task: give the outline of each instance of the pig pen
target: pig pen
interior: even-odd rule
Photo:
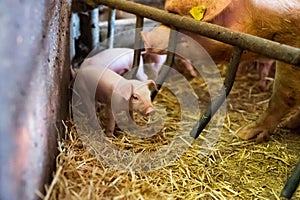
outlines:
[[[65,136],[58,139],[58,146],[59,154],[56,159],[56,170],[53,174],[53,180],[51,184],[47,185],[45,194],[39,193],[40,197],[44,199],[172,199],[280,199],[280,193],[285,183],[297,162],[300,155],[300,135],[295,131],[287,130],[281,127],[277,128],[275,132],[268,141],[258,144],[253,141],[240,141],[235,134],[241,127],[258,118],[263,112],[268,103],[272,90],[273,79],[269,76],[267,89],[262,92],[256,87],[258,76],[255,68],[251,67],[236,77],[233,87],[226,101],[227,111],[221,134],[215,146],[207,156],[201,156],[202,144],[214,130],[204,129],[200,135],[178,159],[161,168],[146,172],[137,172],[131,171],[125,172],[109,169],[106,163],[98,159],[83,143],[84,138],[79,138],[75,125],[72,119],[65,121]],[[160,105],[155,120],[165,119],[164,127],[154,136],[142,139],[129,136],[125,131],[118,130],[115,138],[110,139],[111,143],[124,150],[130,150],[136,152],[147,152],[156,151],[173,139],[180,126],[180,105],[177,99],[168,89],[175,85],[179,93],[185,93],[186,89],[180,80],[174,79],[171,84],[167,84],[162,87],[153,103]],[[200,102],[201,113],[210,103],[209,93],[205,81],[199,76],[194,78],[186,76]],[[226,77],[228,66],[218,65],[219,71],[207,75],[213,78],[214,73],[221,73],[222,77]],[[190,130],[195,124],[187,123],[181,126],[186,130]],[[185,113],[190,120],[199,119],[200,115],[189,115]],[[292,199],[300,199],[300,189],[294,193]],[[146,119],[137,117],[136,122],[142,124],[147,123]],[[102,146],[97,140],[98,135],[93,135],[95,145]]]

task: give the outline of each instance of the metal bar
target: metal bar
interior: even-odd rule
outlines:
[[[199,120],[193,128],[191,132],[190,131],[190,136],[196,139],[209,122],[212,117],[223,103],[230,92],[234,82],[237,70],[243,50],[242,49],[238,47],[234,47],[234,52],[227,70],[224,82],[224,87],[220,92],[219,96],[216,99],[212,100],[211,104],[207,107],[205,111],[202,115]],[[221,92],[225,90],[225,94],[222,93],[224,92]]]
[[[233,55],[227,69],[225,77],[224,84],[225,89],[226,97],[228,96],[231,90],[234,83],[236,74],[240,61],[243,51],[244,50],[238,47],[234,47],[234,50]]]
[[[129,1],[121,0],[84,0],[93,4],[104,4],[110,7],[123,10],[127,12],[142,16],[157,21],[164,23],[164,24],[176,26],[178,28],[183,29],[194,32],[199,34],[234,46],[238,46],[243,49],[258,53],[264,56],[282,61],[291,64],[300,66],[300,49],[268,40],[255,36],[248,34],[235,32],[227,28],[222,27],[217,25],[204,22],[198,21],[189,17],[181,16],[175,14],[169,13],[163,10],[143,5]]]
[[[281,192],[280,196],[286,198],[286,199],[290,199],[293,195],[294,193],[297,189],[299,185],[300,179],[300,159],[299,159],[297,164],[294,170],[288,179],[284,187]]]
[[[113,48],[114,44],[114,35],[116,14],[116,9],[110,9],[109,12],[108,29],[107,35],[108,41],[108,48]]]
[[[176,42],[177,32],[175,27],[172,27],[172,29],[169,38],[168,48],[167,57],[165,62],[160,71],[156,81],[157,86],[157,90],[153,91],[151,95],[151,100],[153,101],[156,96],[158,92],[161,88],[171,69],[171,67],[173,64],[174,59],[175,55],[176,47]]]
[[[137,72],[139,67],[141,51],[142,43],[141,34],[140,34],[142,30],[144,22],[144,18],[141,16],[136,16],[136,25],[135,36],[134,53],[133,64],[132,69],[133,73],[131,78],[137,77],[136,76]]]
[[[90,15],[91,15],[90,21],[91,25],[92,44],[92,49],[94,49],[99,43],[99,38],[100,40],[99,34],[100,36],[100,30],[98,25],[99,21],[99,10],[100,9],[96,8],[92,10],[91,11]]]
[[[70,58],[72,62],[74,58],[76,53],[75,44],[75,40],[79,38],[80,34],[80,19],[77,13],[72,13],[71,16],[70,33]]]

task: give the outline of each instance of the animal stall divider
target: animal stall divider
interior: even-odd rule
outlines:
[[[170,26],[194,32],[206,37],[220,41],[234,46],[234,52],[227,70],[224,82],[225,95],[229,94],[234,82],[237,69],[243,50],[248,50],[273,59],[278,60],[300,67],[300,49],[251,35],[243,33],[234,32],[229,29],[216,25],[195,20],[191,18],[174,14],[155,8],[128,1],[120,0],[85,0],[86,3],[94,6],[97,5],[105,5],[111,8],[125,11],[136,15],[139,29],[142,27],[142,22],[144,17],[157,21]],[[213,100],[195,126],[190,134],[192,137],[197,138],[215,113],[225,100],[225,96],[221,94],[217,99]],[[300,159],[299,162],[291,177],[290,177],[281,193],[281,197],[290,199],[299,184],[299,167]],[[138,60],[140,56],[140,50],[135,52],[134,61],[134,66],[137,66]],[[174,55],[168,54],[166,65],[171,66]],[[158,84],[162,84],[167,72],[160,74],[158,78],[161,82]],[[136,33],[136,42],[141,40],[138,39],[138,33]],[[170,42],[172,39],[173,35],[170,35]]]
[[[134,50],[133,67],[132,65],[133,72],[132,77],[136,77],[137,71],[138,71],[138,67],[135,66],[139,66],[140,60],[141,49],[142,43],[142,39],[140,33],[143,27],[144,18],[141,16],[136,16],[136,22],[135,39]]]

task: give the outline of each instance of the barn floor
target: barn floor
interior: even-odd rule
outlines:
[[[216,144],[207,156],[200,156],[203,151],[202,145],[210,131],[204,131],[204,135],[192,143],[183,153],[181,157],[160,168],[142,172],[112,170],[103,160],[96,156],[99,151],[95,150],[91,153],[82,143],[87,138],[79,138],[72,120],[65,122],[67,131],[64,138],[60,138],[58,142],[58,148],[60,152],[56,160],[57,171],[53,173],[53,180],[51,184],[46,186],[47,194],[38,194],[44,199],[168,199],[267,199],[279,199],[279,195],[288,176],[295,165],[300,155],[300,134],[281,128],[276,129],[275,134],[271,136],[269,140],[258,144],[254,141],[240,141],[235,137],[236,131],[248,123],[257,119],[266,107],[272,90],[272,77],[268,82],[269,88],[262,92],[256,88],[257,78],[257,73],[255,69],[251,68],[242,74],[237,76],[234,86],[227,100],[227,110],[221,135]],[[180,124],[180,109],[177,99],[164,87],[155,100],[154,105],[161,105],[156,118],[165,119],[164,127],[156,134],[148,138],[142,139],[129,136],[120,130],[115,138],[108,140],[122,150],[131,150],[137,153],[141,153],[155,151],[170,142],[181,125],[186,130],[190,130],[193,124]],[[195,92],[202,103],[199,107],[204,108],[209,101],[205,84],[201,78],[190,78],[190,84],[195,88]],[[293,199],[300,199],[300,188],[294,195]],[[94,147],[101,144],[95,135]],[[187,116],[194,120],[199,116]],[[220,67],[222,76],[224,74],[223,67]],[[110,160],[117,163],[119,158]],[[180,88],[180,83],[173,83]],[[104,150],[101,149],[103,158]]]

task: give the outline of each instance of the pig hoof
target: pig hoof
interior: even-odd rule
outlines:
[[[259,142],[263,141],[264,140],[269,136],[269,132],[266,128],[260,127],[254,127],[253,125],[249,125],[244,127],[237,133],[237,135],[238,137],[243,140],[248,140],[256,138],[256,141]]]
[[[109,138],[113,138],[113,134],[107,134],[105,135]]]
[[[190,75],[193,77],[197,77],[197,73],[193,68],[190,72]]]
[[[113,137],[113,131],[106,131],[105,135],[108,137]]]

